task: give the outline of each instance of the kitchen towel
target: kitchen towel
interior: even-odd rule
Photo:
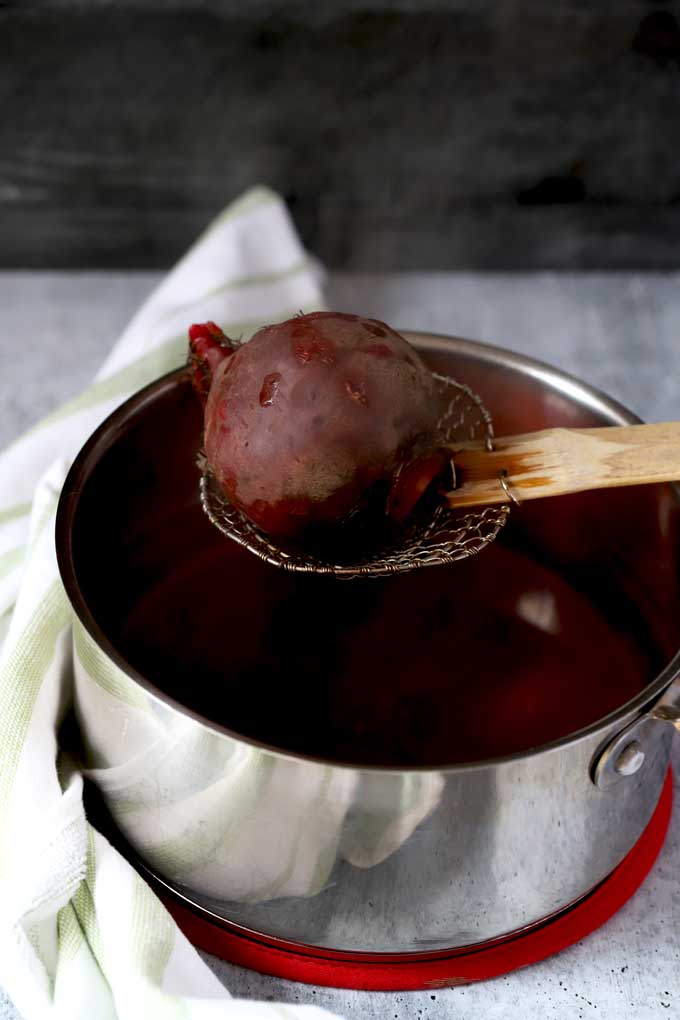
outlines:
[[[140,1017],[242,1020],[320,1020],[331,1015],[316,1007],[234,1000],[182,934],[156,897],[121,855],[86,820],[82,800],[82,775],[59,749],[56,731],[73,695],[72,612],[59,578],[54,547],[54,522],[58,496],[71,460],[96,426],[134,391],[185,360],[187,324],[213,319],[230,335],[247,338],[262,324],[323,306],[318,268],[304,252],[281,199],[266,188],[255,188],[225,210],[209,227],[134,316],[90,386],[11,445],[0,457],[0,802],[0,981],[25,1020],[40,1020],[52,1016],[80,1020],[126,1020]]]

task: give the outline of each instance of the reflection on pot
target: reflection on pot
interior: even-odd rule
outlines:
[[[282,897],[309,897],[323,891],[339,855],[357,867],[368,868],[385,860],[409,838],[415,829],[437,806],[444,780],[432,773],[360,779],[356,771],[284,758],[217,734],[172,711],[139,688],[97,646],[78,621],[74,626],[74,656],[77,711],[86,737],[87,777],[99,789],[124,836],[152,868],[165,878],[208,895],[241,902],[263,902]]]

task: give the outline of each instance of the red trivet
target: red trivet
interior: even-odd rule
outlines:
[[[639,840],[616,869],[594,890],[572,907],[544,922],[505,940],[442,953],[390,954],[354,953],[303,947],[263,936],[249,936],[225,922],[204,919],[159,889],[167,907],[191,942],[198,947],[233,963],[274,976],[324,986],[369,990],[414,990],[460,985],[495,977],[546,958],[579,941],[606,922],[635,892],[648,874],[663,844],[667,832],[672,806],[672,777],[669,771],[654,814]]]

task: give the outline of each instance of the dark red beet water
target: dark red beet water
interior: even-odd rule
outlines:
[[[593,722],[624,704],[649,682],[657,665],[634,637],[612,626],[591,602],[552,571],[499,542],[474,559],[446,568],[429,569],[382,581],[343,581],[287,575],[261,563],[208,527],[190,547],[182,545],[176,520],[171,535],[154,539],[173,545],[173,566],[143,591],[116,640],[119,648],[132,664],[172,697],[237,732],[291,751],[342,761],[391,765],[434,765],[482,759],[527,749],[560,738]]]
[[[203,415],[187,378],[169,383],[118,426],[80,491],[73,528],[73,561],[79,596],[108,640],[147,679],[181,703],[236,732],[277,747],[339,761],[393,765],[440,765],[521,751],[566,736],[617,709],[652,681],[680,644],[677,569],[677,503],[669,490],[650,486],[548,500],[516,509],[499,540],[479,555],[446,568],[427,569],[381,581],[343,581],[285,574],[264,564],[222,536],[199,509],[196,458]],[[536,413],[528,425],[545,424]]]

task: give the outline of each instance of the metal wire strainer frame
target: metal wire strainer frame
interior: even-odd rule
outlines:
[[[398,545],[377,549],[374,555],[347,562],[326,561],[291,545],[284,547],[275,543],[226,499],[217,486],[205,459],[201,456],[200,503],[210,522],[226,536],[272,566],[292,572],[332,575],[342,578],[383,577],[406,572],[423,567],[449,564],[479,553],[495,539],[508,518],[510,504],[491,506],[471,512],[454,511],[441,504],[427,520],[417,520],[403,531],[403,539]],[[491,416],[478,395],[465,385],[447,376],[432,373],[450,392],[449,404],[437,425],[442,443],[483,437],[489,450],[493,449],[493,426]]]

